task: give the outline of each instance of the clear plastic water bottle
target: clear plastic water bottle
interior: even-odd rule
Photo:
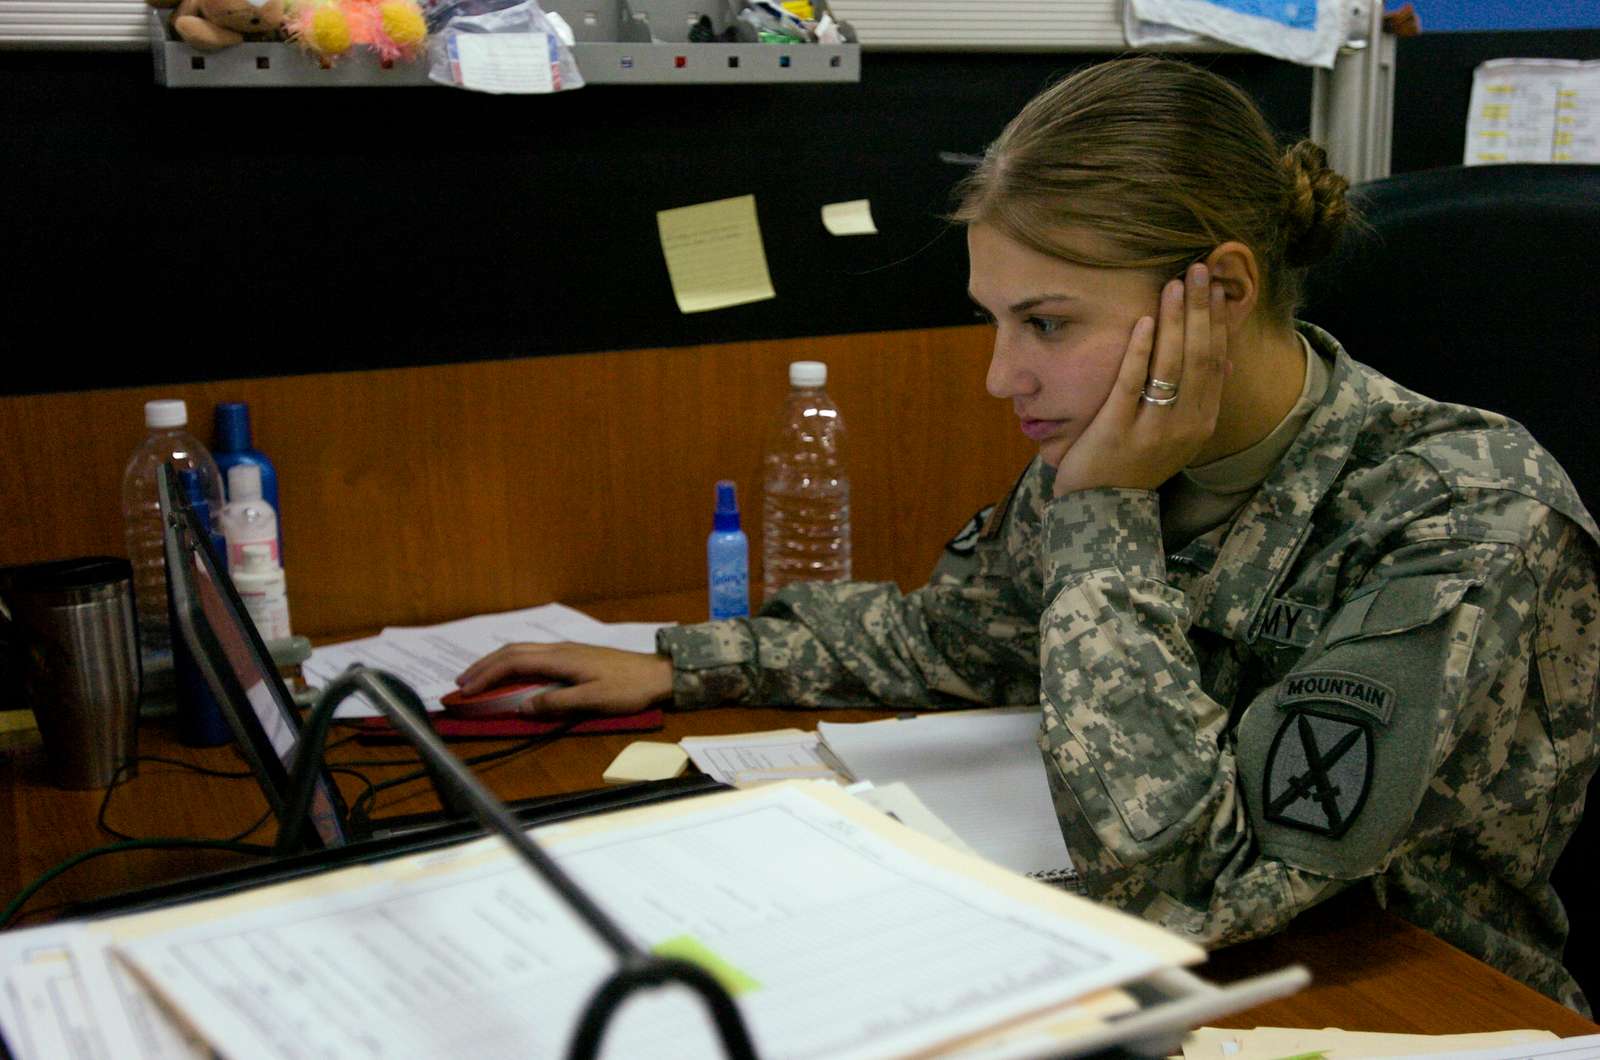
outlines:
[[[145,403],[146,438],[131,456],[124,473],[122,495],[128,557],[132,564],[143,677],[144,713],[150,713],[150,706],[171,705],[174,683],[171,634],[165,561],[157,481],[158,469],[170,463],[179,471],[196,470],[213,519],[223,506],[223,487],[219,470],[206,448],[186,430],[187,410],[183,400],[155,400]]]
[[[842,416],[824,389],[828,370],[822,362],[798,361],[789,365],[790,391],[782,416],[769,439],[764,460],[763,501],[763,598],[770,599],[784,586],[793,582],[849,580],[851,573],[850,487],[846,463],[846,430]]]

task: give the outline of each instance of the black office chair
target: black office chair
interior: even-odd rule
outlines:
[[[1424,395],[1499,411],[1523,423],[1563,464],[1592,513],[1600,515],[1600,455],[1595,452],[1595,424],[1600,422],[1600,304],[1593,275],[1600,252],[1600,165],[1510,165],[1448,168],[1400,175],[1362,185],[1355,196],[1372,229],[1347,240],[1338,257],[1313,271],[1303,317],[1332,331],[1355,357]],[[1565,961],[1592,1003],[1600,1006],[1600,906],[1582,863],[1600,853],[1600,782],[1589,787],[1588,812],[1551,877],[1572,921]]]

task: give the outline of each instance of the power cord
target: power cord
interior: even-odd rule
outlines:
[[[377,796],[380,792],[428,778],[428,771],[424,769],[375,783],[369,783],[367,790],[350,806],[351,824],[359,830],[368,824]],[[571,731],[583,719],[571,719],[556,728],[509,747],[461,759],[463,764],[470,767],[493,761],[506,759],[552,742]]]
[[[0,912],[0,929],[5,928],[35,894],[51,881],[80,864],[100,856],[138,849],[214,849],[267,858],[274,852],[271,846],[207,839],[159,838],[121,841],[82,852],[67,859],[43,873],[20,891],[16,897]]]
[[[150,837],[129,836],[112,827],[106,820],[112,793],[132,778],[125,774],[132,764],[146,762],[167,765],[220,779],[254,779],[254,772],[220,770],[158,755],[142,755],[119,766],[99,805],[97,827],[119,841],[73,855],[42,873],[25,887],[0,912],[0,930],[10,925],[29,900],[53,880],[81,864],[101,856],[135,850],[213,849],[259,857],[273,856],[274,846],[241,842],[265,824],[273,816],[270,808],[247,828],[227,838]],[[427,771],[421,770],[377,783],[346,763],[330,764],[328,772],[355,777],[365,787],[350,809],[351,822],[365,824],[379,792],[427,777]],[[466,758],[464,764],[471,766],[509,758],[550,742],[568,733],[578,722],[576,718],[555,729],[512,746]],[[405,764],[406,759],[362,761],[357,764],[384,765]],[[356,739],[358,732],[328,744],[329,749]]]
[[[119,788],[133,779],[128,773],[130,768],[140,763],[157,763],[207,776],[228,779],[253,779],[254,775],[251,771],[231,771],[219,770],[172,758],[156,755],[140,755],[119,765],[99,805],[96,822],[100,830],[120,841],[129,842],[163,838],[133,836],[120,831],[109,824],[107,818],[113,794]],[[272,814],[270,808],[246,829],[234,835],[214,840],[219,842],[238,843],[260,828]]]

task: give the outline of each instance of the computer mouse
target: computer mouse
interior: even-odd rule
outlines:
[[[550,690],[566,686],[563,682],[523,681],[498,685],[471,695],[465,695],[458,691],[447,693],[439,698],[447,714],[459,717],[479,717],[503,715],[531,714],[535,712],[534,704],[538,698]]]

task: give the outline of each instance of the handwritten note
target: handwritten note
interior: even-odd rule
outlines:
[[[657,212],[658,228],[671,283],[679,309],[685,314],[739,305],[776,297],[767,265],[753,194]]]

